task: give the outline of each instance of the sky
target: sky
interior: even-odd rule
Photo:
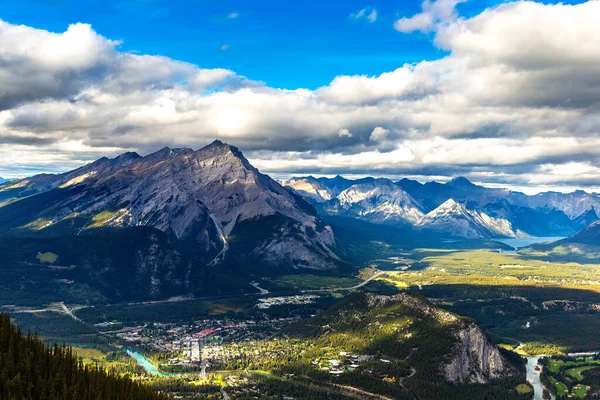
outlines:
[[[97,0],[3,0],[0,6],[0,177],[11,178],[69,170],[99,158],[133,150],[145,155],[164,146],[200,148],[216,138],[239,147],[255,166],[272,176],[325,175],[408,177],[423,181],[463,176],[479,183],[527,191],[583,189],[597,191],[600,187],[600,57],[599,1],[547,2],[464,0],[299,2],[212,0],[147,0],[125,1]]]

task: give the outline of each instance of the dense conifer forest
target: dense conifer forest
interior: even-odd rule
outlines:
[[[35,335],[25,334],[13,325],[8,315],[0,313],[0,400],[141,400],[165,400],[170,398],[166,395],[158,394],[151,388],[132,380],[125,376],[120,376],[97,367],[84,365],[71,350],[71,348],[57,345],[47,346]]]

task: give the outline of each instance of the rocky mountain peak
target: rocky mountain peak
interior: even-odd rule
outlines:
[[[450,198],[440,205],[436,210],[432,211],[433,212],[448,211],[461,212],[466,209],[463,205],[455,201],[454,199]]]
[[[468,178],[462,177],[456,177],[447,182],[446,185],[449,185],[455,187],[467,188],[477,186],[467,179]]]

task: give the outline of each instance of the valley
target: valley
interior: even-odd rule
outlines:
[[[114,159],[102,159],[66,174],[33,177],[0,185],[0,268],[4,278],[0,283],[0,311],[9,313],[18,326],[37,332],[47,343],[67,343],[87,365],[98,365],[184,399],[202,398],[245,399],[258,395],[321,399],[542,399],[543,384],[560,397],[558,386],[529,364],[541,357],[600,349],[600,237],[595,209],[600,203],[595,195],[536,196],[480,187],[460,177],[446,183],[393,182],[386,179],[303,178],[277,182],[254,168],[237,148],[217,141],[199,150],[166,148],[144,157],[128,153]],[[580,397],[583,389],[570,384],[569,393]],[[586,394],[600,393],[600,388],[587,384]],[[575,379],[588,379],[585,369]],[[562,375],[551,378],[569,384]]]

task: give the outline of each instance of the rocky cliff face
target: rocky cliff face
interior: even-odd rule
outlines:
[[[443,367],[444,374],[447,380],[451,382],[472,383],[486,383],[491,379],[496,379],[510,374],[513,367],[504,359],[496,345],[490,342],[478,326],[474,324],[466,324],[456,332],[457,344],[454,349],[454,357],[451,362]]]

